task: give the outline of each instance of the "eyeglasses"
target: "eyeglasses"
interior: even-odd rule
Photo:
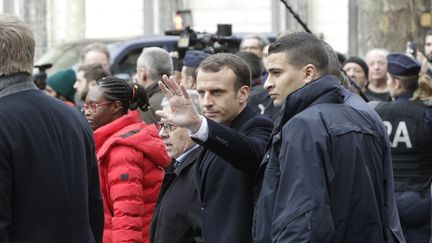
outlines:
[[[105,103],[101,103],[83,104],[83,109],[86,110],[90,109],[92,112],[96,112],[98,107],[105,105],[107,105],[112,103],[114,102],[103,102]]]
[[[175,130],[177,128],[174,124],[166,122],[158,122],[159,132],[162,128],[163,130],[164,128],[165,132],[170,133],[170,132]]]

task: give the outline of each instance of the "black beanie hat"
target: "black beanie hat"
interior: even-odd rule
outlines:
[[[353,56],[349,58],[343,63],[342,67],[346,65],[344,64],[351,63],[355,63],[359,65],[362,68],[366,75],[366,79],[368,77],[368,73],[369,69],[368,66],[364,60],[359,57],[355,56]]]

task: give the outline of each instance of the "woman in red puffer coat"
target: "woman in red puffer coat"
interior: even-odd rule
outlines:
[[[163,168],[169,165],[170,161],[163,144],[154,125],[147,125],[141,121],[137,107],[145,111],[148,107],[148,100],[143,87],[136,84],[131,85],[127,81],[114,77],[108,77],[97,81],[97,86],[92,86],[89,91],[84,106],[85,115],[94,132],[104,206],[105,221],[103,243],[118,242],[149,242],[149,227],[155,205],[157,200],[164,174]]]

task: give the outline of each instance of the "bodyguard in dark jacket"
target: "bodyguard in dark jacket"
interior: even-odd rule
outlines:
[[[380,135],[379,128],[368,113],[357,110],[348,105],[344,104],[342,92],[339,81],[332,76],[325,76],[328,72],[328,57],[320,41],[311,34],[298,32],[281,38],[270,46],[266,66],[269,72],[269,77],[264,85],[273,99],[275,105],[284,105],[284,111],[280,123],[276,124],[271,143],[260,168],[258,179],[263,181],[255,209],[253,234],[254,242],[386,242],[390,233],[388,226],[387,202],[383,150],[386,139]]]
[[[185,90],[177,85],[173,79],[164,79],[165,86],[161,81],[159,84],[170,103],[173,113],[168,113],[159,111],[156,113],[177,126],[188,128],[193,137],[204,149],[198,159],[196,179],[201,207],[203,241],[207,243],[235,242],[244,243],[251,242],[251,232],[253,209],[253,179],[263,155],[265,146],[274,124],[270,119],[258,114],[256,110],[246,104],[249,95],[250,71],[246,63],[238,57],[232,54],[223,53],[210,56],[203,61],[198,68],[197,85],[202,110],[205,117],[199,116],[193,108]]]
[[[0,242],[42,242],[46,243],[69,242],[101,242],[103,229],[103,209],[100,191],[99,178],[91,129],[84,117],[79,111],[39,91],[33,83],[31,77],[35,42],[29,27],[12,15],[0,14],[0,99]]]

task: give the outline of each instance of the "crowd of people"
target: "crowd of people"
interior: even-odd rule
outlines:
[[[194,242],[216,243],[321,242],[430,242],[432,213],[432,31],[426,34],[424,53],[410,49],[394,52],[380,48],[370,50],[363,59],[358,56],[345,57],[334,51],[329,44],[306,32],[283,33],[272,43],[260,35],[244,36],[237,53],[209,53],[199,50],[186,50],[180,70],[173,70],[172,55],[160,47],[144,48],[136,63],[136,75],[130,81],[112,75],[109,70],[110,54],[102,43],[93,43],[82,49],[79,68],[61,70],[49,76],[44,90],[39,90],[32,80],[35,40],[29,26],[14,15],[0,13],[0,242],[149,242],[153,243]]]

